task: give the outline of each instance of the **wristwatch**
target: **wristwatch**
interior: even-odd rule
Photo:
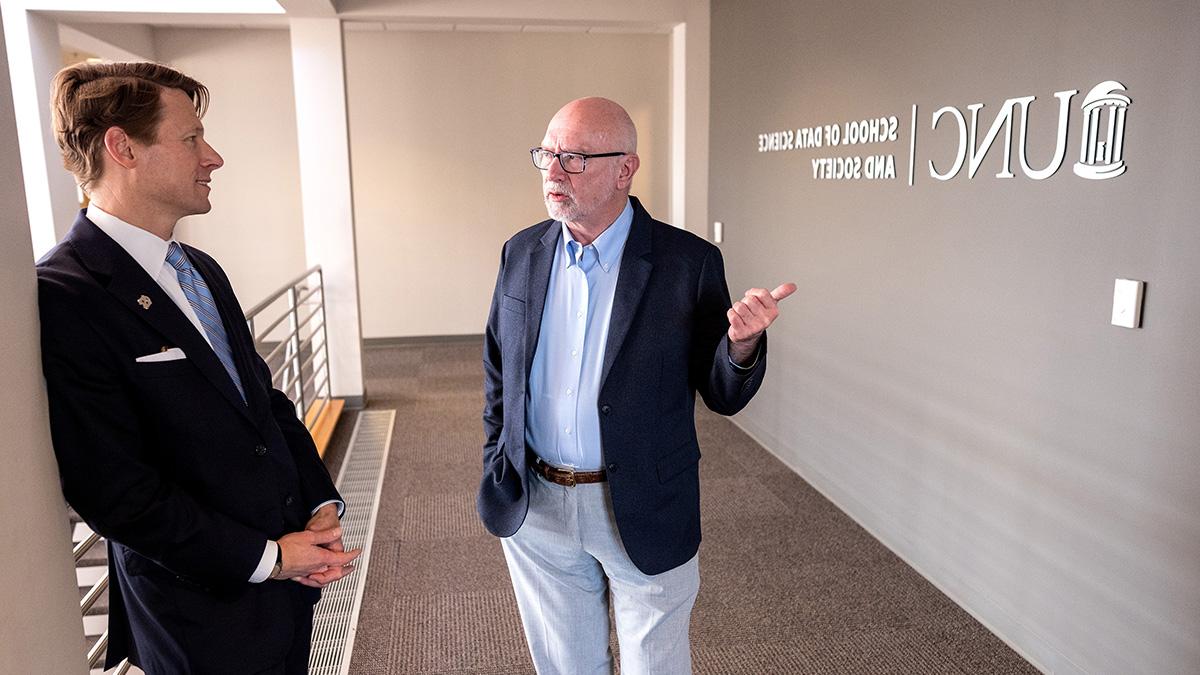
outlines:
[[[269,579],[278,579],[282,568],[282,548],[277,542],[277,553],[275,562],[270,572]]]

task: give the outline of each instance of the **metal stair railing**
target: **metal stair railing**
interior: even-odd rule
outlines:
[[[290,281],[247,312],[246,318],[256,349],[270,368],[272,385],[292,397],[299,418],[311,429],[332,398],[329,377],[325,303],[322,269],[318,264]],[[276,313],[267,314],[272,307]],[[279,308],[280,300],[285,306]]]

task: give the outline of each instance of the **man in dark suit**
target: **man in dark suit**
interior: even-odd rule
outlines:
[[[501,539],[531,653],[539,674],[610,672],[609,597],[625,675],[691,673],[687,627],[699,584],[697,553],[700,540],[698,446],[693,416],[696,391],[713,411],[733,415],[748,403],[764,378],[766,359],[765,329],[777,317],[777,302],[796,290],[794,284],[751,290],[731,307],[719,249],[698,237],[653,219],[628,191],[639,164],[634,124],[621,106],[604,98],[573,100],[553,117],[541,145],[531,150],[534,165],[542,172],[543,194],[551,219],[519,232],[505,244],[485,335],[485,389],[483,475],[476,505],[486,527]]]
[[[338,520],[343,503],[288,397],[272,387],[268,368],[255,351],[241,309],[224,272],[209,255],[173,240],[175,223],[184,216],[208,212],[211,175],[223,161],[204,138],[201,120],[209,94],[199,82],[164,66],[146,63],[72,65],[55,77],[52,103],[56,136],[67,166],[92,200],[65,237],[38,265],[44,370],[49,396],[51,429],[65,497],[85,521],[108,540],[110,590],[108,668],[126,656],[149,674],[306,673],[314,605],[322,586],[349,573],[358,551],[344,552]]]

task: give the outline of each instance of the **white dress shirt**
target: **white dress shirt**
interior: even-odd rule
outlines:
[[[104,211],[93,203],[87,207],[87,218],[111,238],[134,259],[174,302],[194,326],[211,348],[212,344],[192,306],[186,297],[178,281],[177,270],[166,261],[169,244],[175,239],[165,240],[146,230],[128,223]]]

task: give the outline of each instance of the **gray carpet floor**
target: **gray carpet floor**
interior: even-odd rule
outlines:
[[[1039,672],[725,418],[702,410],[697,417],[703,458],[701,462],[703,541],[700,556],[702,585],[690,626],[694,672],[704,674],[998,674]],[[474,511],[474,493],[480,473],[482,378],[478,340],[369,347],[365,353],[369,408],[398,410],[350,673],[357,675],[532,673],[500,544],[483,529]],[[328,459],[336,474],[355,419],[352,412],[339,424]]]

